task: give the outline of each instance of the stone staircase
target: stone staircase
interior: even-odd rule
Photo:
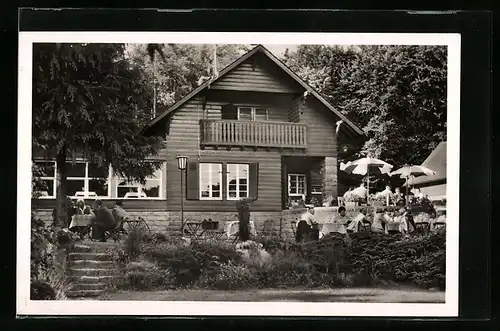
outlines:
[[[102,294],[106,288],[116,280],[119,272],[115,263],[109,251],[118,248],[118,244],[113,242],[96,242],[87,241],[76,244],[73,250],[69,255],[69,259],[68,274],[72,283],[71,289],[66,294],[68,298],[96,297]]]

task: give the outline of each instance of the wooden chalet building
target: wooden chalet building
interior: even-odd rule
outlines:
[[[186,219],[213,218],[223,220],[234,219],[236,212],[235,201],[245,197],[252,198],[251,209],[253,219],[278,217],[287,206],[288,199],[298,199],[304,194],[307,198],[316,197],[320,200],[329,196],[336,198],[338,193],[338,154],[346,151],[346,146],[353,148],[363,139],[363,132],[358,128],[264,47],[259,45],[222,70],[219,75],[206,81],[150,122],[142,133],[149,135],[160,135],[166,139],[166,147],[157,157],[165,161],[165,167],[149,180],[146,186],[132,184],[105,174],[100,175],[107,185],[101,187],[91,179],[93,168],[82,162],[79,177],[69,177],[68,181],[79,180],[73,191],[95,192],[98,187],[98,196],[105,201],[123,199],[124,208],[130,211],[150,215],[151,219],[160,222],[166,218],[179,218],[181,202],[181,173],[177,165],[177,156],[184,155],[188,157],[185,182],[184,211]],[[55,188],[46,199],[40,199],[39,204],[48,206],[46,200],[55,195]]]

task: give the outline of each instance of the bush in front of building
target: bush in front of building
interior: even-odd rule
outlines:
[[[361,287],[394,284],[428,288],[432,287],[444,290],[445,278],[445,231],[440,231],[435,233],[419,234],[406,238],[396,235],[371,234],[363,232],[344,237],[340,235],[331,235],[314,242],[297,243],[272,237],[259,239],[265,249],[272,257],[265,263],[253,263],[239,254],[232,245],[226,242],[194,241],[190,244],[172,238],[159,243],[143,243],[141,259],[148,261],[155,267],[130,270],[126,284],[132,289],[179,288],[187,288],[191,287],[222,290],[234,290],[264,288],[288,288]]]

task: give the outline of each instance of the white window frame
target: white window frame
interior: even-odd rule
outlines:
[[[250,166],[249,164],[241,163],[228,163],[227,165],[227,169],[226,178],[227,184],[226,188],[227,200],[238,200],[244,198],[248,198],[249,196],[249,185],[250,187],[249,178]],[[229,187],[230,185],[229,174],[230,174],[229,167],[231,166],[236,166],[236,197],[230,197],[230,191]],[[240,185],[239,180],[243,178],[241,177],[240,176],[240,167],[247,167],[246,182],[247,183],[246,196],[241,198],[240,193]]]
[[[269,118],[269,109],[266,107],[262,107],[244,106],[238,106],[237,110],[238,112],[238,120],[241,120],[240,114],[241,108],[249,108],[251,111],[251,121],[255,121],[256,108],[257,109],[264,109],[266,112],[266,117],[265,121],[267,121]]]
[[[128,182],[126,178],[116,177],[116,183],[114,186],[114,194],[116,199],[123,200],[161,200],[165,198],[163,198],[164,192],[164,176],[166,165],[165,161],[162,166],[159,170],[160,174],[160,178],[154,177],[146,177],[146,181],[159,181],[159,197],[147,197],[149,196],[142,197],[141,195],[145,186],[137,182]],[[122,197],[118,197],[118,187],[125,187],[129,188],[132,187],[137,187],[139,196],[138,198]],[[126,181],[127,183],[123,185],[118,184],[122,181]]]
[[[34,163],[52,163],[54,166],[54,172],[53,177],[49,176],[44,176],[40,177],[41,180],[46,181],[53,181],[53,185],[52,194],[49,193],[51,192],[45,191],[36,191],[33,193],[39,193],[46,192],[50,195],[40,195],[39,198],[42,199],[54,199],[56,198],[57,188],[57,174],[56,163],[55,161],[37,160],[33,160]]]
[[[305,196],[307,193],[307,176],[304,174],[295,173],[291,173],[289,174],[288,175],[288,196],[293,197]],[[299,192],[293,193],[291,191],[291,185],[292,177],[295,177],[297,181],[297,185],[299,177],[303,177],[304,179],[304,192],[302,193],[297,193]],[[298,184],[296,187],[298,192]]]
[[[222,200],[223,196],[223,192],[222,171],[222,163],[200,162],[199,165],[199,199],[202,200]],[[209,177],[209,197],[203,197],[201,192],[205,191],[203,186],[202,188],[202,175],[203,173],[202,168],[205,164],[210,166]],[[213,181],[213,174],[216,172],[211,168],[215,166],[219,166],[219,172],[218,170],[219,177],[220,193],[219,197],[213,197],[212,191]]]
[[[85,163],[85,173],[83,177],[69,176],[65,179],[70,180],[83,180],[84,184],[83,191],[85,195],[84,198],[93,198],[104,199],[111,198],[111,180],[112,174],[111,167],[109,167],[108,174],[106,180],[108,188],[106,196],[89,196],[89,183],[92,178],[88,176],[89,162],[85,161],[82,159],[77,159],[74,163]],[[34,162],[37,163],[37,162],[42,163],[42,162],[54,164],[54,177],[39,177],[43,180],[54,180],[53,196],[40,196],[40,198],[51,199],[55,199],[57,190],[57,165],[56,161],[48,160],[48,161],[36,159]],[[82,198],[73,195],[69,197],[73,199]],[[70,161],[66,161],[66,163],[73,163]]]

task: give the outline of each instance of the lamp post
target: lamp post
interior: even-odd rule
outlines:
[[[184,172],[186,169],[187,161],[188,157],[186,156],[177,156],[178,166],[178,167],[181,172],[181,233],[183,236],[184,222],[184,215],[183,217],[184,209],[183,203],[184,199],[184,191],[183,186]]]

